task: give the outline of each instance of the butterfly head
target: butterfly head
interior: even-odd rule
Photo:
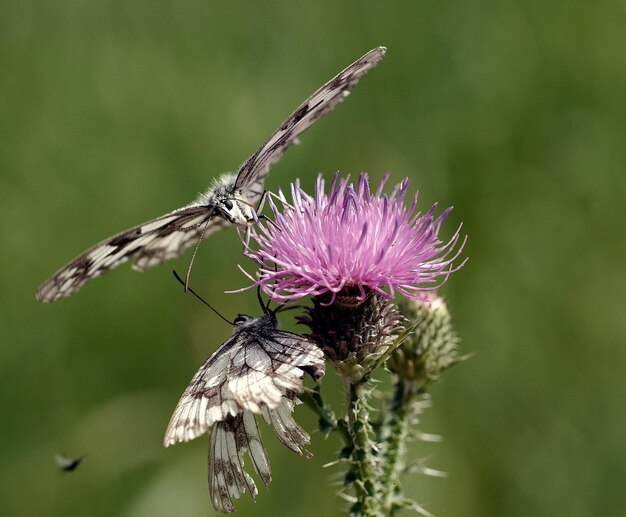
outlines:
[[[232,224],[242,226],[246,225],[254,220],[254,211],[252,206],[244,200],[240,192],[235,191],[222,197],[217,197],[215,204],[221,215]]]
[[[254,208],[246,199],[242,191],[235,186],[236,179],[236,175],[230,173],[226,173],[215,180],[213,184],[206,193],[201,195],[196,201],[196,203],[212,207],[218,211],[221,217],[233,224],[243,227],[254,220]]]
[[[238,314],[238,315],[234,320],[234,326],[239,327],[244,327],[250,324],[256,320],[257,318],[242,314]]]
[[[278,328],[278,322],[274,312],[269,310],[267,313],[260,317],[254,317],[243,314],[239,314],[234,320],[234,331],[237,332],[250,327],[257,327],[255,328],[267,327]]]

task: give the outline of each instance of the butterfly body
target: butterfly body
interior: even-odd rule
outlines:
[[[226,173],[215,180],[214,185],[196,199],[194,204],[216,210],[222,218],[232,224],[240,226],[245,226],[254,220],[254,213],[253,203],[248,201],[241,189],[237,188],[236,183],[236,175],[230,173]]]
[[[134,259],[133,269],[140,271],[178,257],[190,247],[196,245],[218,229],[232,225],[244,226],[254,220],[254,208],[263,195],[265,178],[287,148],[298,142],[299,135],[343,100],[362,77],[383,58],[386,48],[379,47],[372,50],[353,63],[321,87],[289,116],[274,133],[240,168],[237,174],[228,173],[219,177],[208,191],[201,195],[191,204],[108,238],[83,253],[58,271],[39,287],[36,299],[45,302],[52,302],[71,295],[81,288],[85,283],[129,260]]]

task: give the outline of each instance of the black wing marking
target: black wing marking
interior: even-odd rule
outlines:
[[[323,353],[309,338],[273,328],[271,333],[260,334],[246,331],[237,332],[219,348],[214,353],[194,376],[181,398],[168,425],[164,441],[166,447],[175,443],[189,441],[205,433],[214,424],[247,411],[260,414],[265,406],[271,410],[279,406],[287,391],[300,392],[303,388],[302,380],[304,372],[313,370],[316,378],[323,374]]]
[[[255,416],[251,411],[245,411],[235,417],[229,416],[223,421],[217,423],[211,431],[209,448],[208,463],[209,491],[212,504],[216,510],[226,513],[234,512],[233,498],[237,498],[248,489],[253,498],[259,493],[253,479],[244,469],[244,454],[248,454],[255,470],[265,485],[271,483],[271,472],[265,449],[261,440]],[[296,401],[294,393],[287,391],[278,406],[272,409],[265,405],[262,406],[262,414],[267,423],[273,426],[279,440],[292,451],[302,455],[304,446],[309,443],[310,437],[303,428],[296,423],[291,415]]]
[[[229,417],[225,420],[216,424],[211,433],[209,446],[208,465],[208,481],[210,498],[215,510],[227,513],[234,512],[233,498],[237,498],[248,489],[253,498],[259,493],[253,478],[244,469],[244,453],[248,454],[255,470],[266,486],[271,482],[271,473],[266,453],[261,440],[255,416],[250,412],[245,412],[235,417]]]
[[[259,148],[242,166],[239,171],[235,183],[235,187],[241,190],[249,202],[255,204],[260,198],[263,191],[263,182],[273,164],[279,160],[285,150],[297,141],[298,136],[326,113],[330,111],[346,97],[362,76],[379,63],[386,53],[386,47],[379,47],[370,51],[345,69],[319,89],[290,115],[264,145]]]
[[[140,271],[181,255],[188,248],[196,244],[201,238],[205,238],[215,230],[230,223],[217,216],[217,211],[211,206],[190,206],[172,212],[106,239],[80,255],[61,269],[39,287],[37,294],[37,300],[45,302],[51,302],[72,295],[87,282],[120,265],[132,257],[137,258],[132,268]]]
[[[243,328],[235,326],[234,335],[215,351],[193,378],[176,407],[165,434],[164,443],[166,447],[175,443],[189,441],[206,432],[210,433],[208,461],[209,491],[212,504],[216,510],[228,513],[234,511],[233,498],[238,498],[247,488],[254,498],[258,492],[254,480],[244,469],[244,454],[248,454],[255,471],[266,485],[271,481],[269,462],[259,434],[255,414],[262,414],[265,420],[273,426],[280,442],[299,455],[311,438],[295,421],[291,414],[297,401],[294,394],[303,390],[303,376],[306,369],[316,380],[323,375],[324,364],[322,351],[309,338],[277,329],[273,314],[254,319]]]

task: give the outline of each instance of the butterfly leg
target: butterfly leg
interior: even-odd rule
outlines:
[[[238,199],[238,201],[243,203],[249,206],[254,209],[254,213],[258,215],[263,209],[264,207],[265,201],[269,192],[270,191],[264,190],[261,196],[257,205],[256,206],[254,205],[250,202],[246,200],[242,199]],[[248,219],[248,222],[250,222],[254,219]]]
[[[276,225],[276,223],[268,217],[264,215],[259,215],[257,219],[266,221],[273,226],[274,226],[275,229],[279,231],[283,231]]]
[[[263,210],[265,202],[269,192],[269,191],[265,188],[261,196],[258,204],[255,210],[256,213],[258,214]]]
[[[268,197],[272,197],[276,199],[284,206],[289,208],[295,211],[295,207],[288,203],[282,192],[281,191],[280,195],[274,193],[270,191],[267,191]]]
[[[255,213],[259,219],[263,219],[268,220],[266,216],[260,215],[260,213],[263,209],[266,201],[270,196],[278,200],[282,205],[294,210],[296,209],[292,205],[288,203],[284,195],[278,195],[268,190],[264,190],[262,195],[258,204],[255,208]],[[252,206],[249,202],[242,201],[250,206]]]

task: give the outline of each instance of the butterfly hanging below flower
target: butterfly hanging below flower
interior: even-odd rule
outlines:
[[[309,435],[296,423],[291,414],[297,401],[295,394],[304,391],[303,378],[305,371],[318,381],[324,374],[323,352],[307,337],[279,329],[275,312],[264,307],[265,314],[258,318],[240,315],[234,321],[233,336],[220,346],[194,376],[178,403],[165,433],[164,443],[166,447],[179,442],[187,442],[207,432],[210,436],[208,462],[209,490],[212,503],[216,510],[228,513],[234,511],[233,498],[238,498],[247,488],[253,497],[258,493],[254,480],[244,469],[244,454],[248,453],[254,469],[266,486],[271,480],[269,464],[258,430],[256,415],[260,414],[273,427],[280,441],[297,454],[303,454],[303,446],[309,442]]]
[[[209,189],[189,205],[106,239],[80,255],[61,269],[39,287],[36,298],[40,301],[51,302],[72,295],[88,281],[118,266],[131,258],[135,259],[133,269],[141,271],[181,255],[185,250],[203,240],[216,230],[231,224],[245,226],[254,220],[254,205],[260,201],[263,194],[263,183],[272,166],[282,155],[286,148],[297,142],[299,135],[347,96],[358,80],[382,59],[386,51],[385,47],[378,47],[367,53],[320,88],[287,118],[264,145],[259,148],[241,167],[236,175],[229,173],[220,176]]]

